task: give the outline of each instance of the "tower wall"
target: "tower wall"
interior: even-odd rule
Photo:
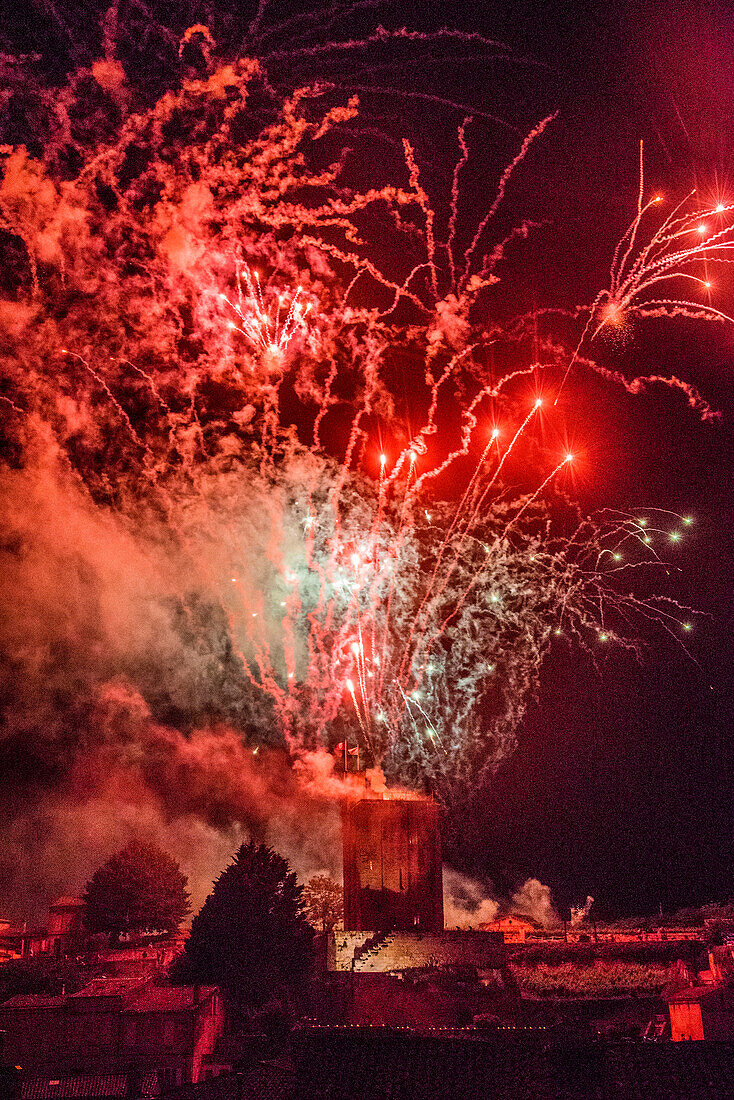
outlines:
[[[365,798],[345,802],[342,815],[345,929],[355,931],[416,931],[435,932],[443,930],[443,903],[440,836],[437,804],[428,798]]]

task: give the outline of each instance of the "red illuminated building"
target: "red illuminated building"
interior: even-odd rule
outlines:
[[[139,1075],[154,1074],[159,1085],[170,1086],[199,1081],[208,1074],[209,1062],[217,1063],[215,1050],[224,1032],[224,1005],[217,986],[157,986],[146,980],[126,978],[99,978],[88,983],[79,993],[55,996],[17,995],[0,1006],[0,1031],[5,1031],[5,1056],[8,1063],[21,1065],[27,1077],[44,1073],[59,1077],[69,1074],[121,1074],[133,1069]]]
[[[443,930],[443,905],[440,837],[437,805],[430,798],[385,796],[366,792],[364,798],[346,800],[342,813],[344,896],[344,923],[346,930],[371,931],[439,932]]]

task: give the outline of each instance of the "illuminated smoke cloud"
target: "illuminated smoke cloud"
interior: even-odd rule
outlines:
[[[445,866],[443,872],[444,896],[444,922],[446,929],[471,927],[476,928],[495,919],[500,907],[497,901],[491,896],[491,892],[483,884]]]
[[[518,915],[527,915],[537,922],[541,928],[552,928],[558,926],[561,922],[552,899],[550,888],[535,878],[530,878],[512,895],[510,904],[512,912]]]
[[[571,907],[570,913],[572,925],[577,925],[586,920],[593,904],[594,898],[588,894],[584,904],[576,907]]]

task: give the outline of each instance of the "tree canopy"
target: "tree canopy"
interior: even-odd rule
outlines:
[[[276,996],[283,1002],[290,1002],[292,995],[301,985],[310,964],[313,934],[303,910],[303,890],[286,860],[266,845],[251,842],[240,847],[229,866],[221,873],[203,907],[194,919],[184,952],[171,972],[175,980],[217,984],[226,991],[234,1005],[242,1010],[260,1007]]]
[[[61,958],[45,955],[40,955],[27,958],[9,959],[0,965],[0,1004],[13,996],[25,994],[56,996],[63,992],[75,993],[91,980],[100,975],[97,967],[75,959]]]
[[[154,844],[133,840],[98,869],[87,884],[85,895],[85,921],[91,932],[109,932],[116,936],[124,932],[172,931],[177,929],[190,909],[187,879],[176,860]]]
[[[325,932],[333,930],[343,919],[343,889],[336,881],[325,875],[318,875],[312,877],[304,888],[303,896],[306,915],[309,922],[316,931]]]

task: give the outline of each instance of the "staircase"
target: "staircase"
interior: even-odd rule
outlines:
[[[376,932],[355,948],[352,960],[352,971],[359,971],[365,969],[371,959],[373,959],[383,948],[391,943],[394,938],[391,934],[383,932]]]
[[[668,1029],[668,1017],[664,1014],[656,1014],[646,1027],[643,1033],[643,1039],[649,1041],[659,1041],[667,1037],[666,1032]]]

